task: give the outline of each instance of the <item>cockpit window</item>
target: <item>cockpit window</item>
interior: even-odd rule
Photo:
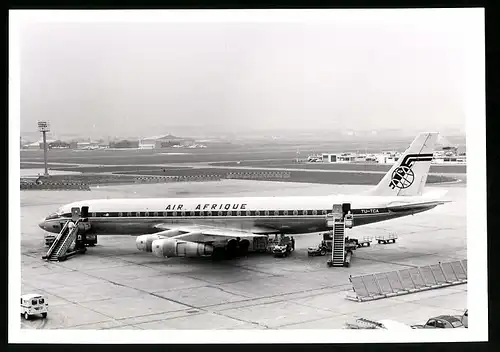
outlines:
[[[46,219],[47,220],[56,219],[60,216],[56,213],[51,213],[53,214],[48,215]]]

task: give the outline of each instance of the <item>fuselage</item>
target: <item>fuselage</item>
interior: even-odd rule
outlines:
[[[399,197],[352,195],[337,195],[335,196],[293,197],[173,198],[111,199],[99,199],[75,202],[63,206],[55,213],[42,220],[39,226],[49,232],[58,233],[71,214],[71,208],[88,206],[88,216],[91,227],[90,233],[101,235],[109,234],[118,235],[137,235],[159,232],[158,225],[163,224],[173,226],[178,225],[210,225],[219,227],[244,230],[255,233],[310,233],[331,230],[327,225],[327,214],[331,213],[335,204],[350,203],[354,221],[354,227],[414,214],[434,208],[435,204],[396,211],[388,209],[392,205],[409,204],[421,199],[421,197]]]

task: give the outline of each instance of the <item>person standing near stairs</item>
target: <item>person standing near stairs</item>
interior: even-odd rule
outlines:
[[[70,233],[75,226],[75,223],[71,220],[69,220],[68,226],[68,230]]]

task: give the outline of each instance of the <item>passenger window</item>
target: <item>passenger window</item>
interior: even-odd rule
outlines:
[[[37,301],[36,300],[32,300],[31,304],[34,305],[38,304],[37,303]]]
[[[40,299],[39,302],[41,304],[45,303],[44,302],[44,299]]]
[[[431,327],[435,327],[436,323],[435,325],[435,320],[431,319],[433,320],[429,320],[426,325]]]
[[[303,215],[307,215],[307,210],[303,210]]]
[[[140,212],[136,212],[136,216],[139,217],[140,217]]]
[[[285,217],[287,214],[288,216],[288,211],[286,209],[284,212]]]

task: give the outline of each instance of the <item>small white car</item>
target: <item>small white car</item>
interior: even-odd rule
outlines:
[[[46,298],[40,294],[26,294],[21,296],[21,316],[22,314],[27,321],[33,316],[39,314],[44,318],[47,318],[48,304]]]

